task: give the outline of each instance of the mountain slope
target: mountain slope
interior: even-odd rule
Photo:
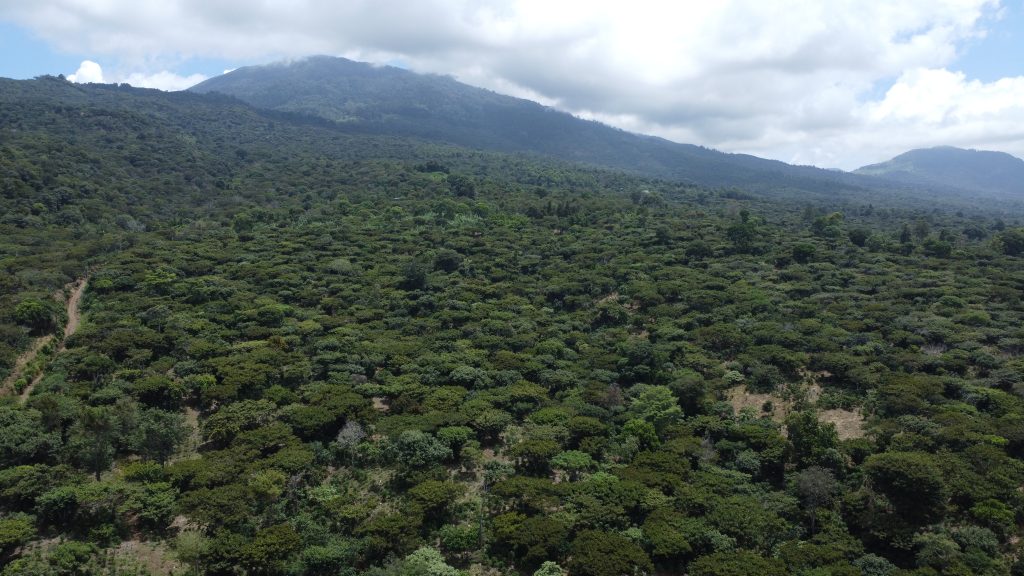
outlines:
[[[1020,380],[1022,230],[985,216],[857,203],[840,213],[833,202],[808,202],[702,189],[530,155],[483,152],[391,136],[352,134],[327,121],[254,108],[231,97],[70,83],[52,78],[0,83],[0,382],[10,354],[49,334],[65,334],[63,284],[87,274],[80,328],[58,348],[44,347],[0,399],[0,575],[98,574],[293,575],[526,574],[536,573],[609,574],[861,574],[861,565],[889,573],[921,562],[904,543],[942,544],[945,573],[1010,576],[1022,531],[1024,383]]]
[[[242,68],[192,87],[195,92],[218,92],[234,96],[258,107],[314,115],[338,122],[353,130],[413,136],[491,150],[528,152],[707,186],[741,187],[751,190],[791,191],[832,195],[843,192],[856,194],[902,187],[871,178],[808,167],[801,167],[741,154],[729,154],[697,146],[627,132],[592,121],[586,121],[527,100],[518,99],[462,84],[449,77],[423,75],[391,67],[377,67],[340,58],[317,56],[294,62]]]
[[[1024,160],[1002,152],[972,150],[945,146],[926,149],[912,150],[885,162],[859,168],[855,173],[873,176],[919,185],[941,185],[1020,198],[1024,190]]]

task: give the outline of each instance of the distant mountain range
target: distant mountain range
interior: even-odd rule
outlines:
[[[862,167],[854,172],[858,174],[881,177],[914,185],[950,187],[1020,198],[1024,197],[1024,160],[1002,152],[971,150],[945,146],[932,148],[912,150],[882,163]]]
[[[675,143],[661,138],[631,133],[524,100],[465,85],[449,77],[419,74],[394,67],[370,65],[341,58],[318,56],[292,62],[241,68],[198,84],[189,90],[202,93],[215,92],[233,96],[259,108],[321,117],[353,131],[377,134],[409,136],[479,149],[538,154],[571,161],[711,187],[734,187],[779,195],[811,195],[865,201],[902,196],[933,200],[937,195],[954,202],[981,189],[958,190],[941,180],[914,180],[797,166],[744,154],[730,154],[695,145]],[[984,193],[1009,199],[1000,189],[986,188]]]

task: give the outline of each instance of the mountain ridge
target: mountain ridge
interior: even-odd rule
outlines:
[[[920,197],[934,196],[935,190],[902,182],[805,166],[796,166],[750,155],[728,153],[692,144],[676,143],[660,137],[633,133],[575,116],[535,102],[465,85],[448,76],[421,74],[389,66],[377,66],[340,58],[317,56],[295,61],[241,68],[203,82],[189,89],[194,92],[218,92],[233,96],[259,108],[315,115],[341,124],[351,130],[420,137],[463,146],[506,152],[532,152],[566,160],[704,186],[735,187],[761,192],[785,190],[822,195],[899,191]]]
[[[1009,195],[1020,196],[1024,189],[1024,160],[1003,152],[959,148],[951,146],[936,147],[910,150],[887,161],[858,168],[855,173],[872,176],[878,176],[911,184],[932,185],[943,185]]]

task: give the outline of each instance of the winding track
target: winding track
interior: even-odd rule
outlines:
[[[81,316],[80,308],[81,300],[88,282],[88,278],[84,277],[71,284],[71,292],[67,301],[67,315],[68,319],[60,346],[56,353],[61,353],[66,349],[65,344],[68,338],[76,332],[80,324]],[[7,395],[14,394],[14,384],[21,376],[26,368],[38,355],[43,348],[53,339],[53,335],[47,335],[36,339],[30,347],[17,359],[13,370],[0,387],[0,395]],[[20,403],[28,398],[36,384],[42,379],[44,373],[40,373],[24,389],[19,396]]]

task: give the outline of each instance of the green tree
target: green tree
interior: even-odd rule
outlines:
[[[848,236],[852,244],[863,248],[866,244],[868,239],[871,235],[870,231],[864,228],[854,228],[848,231]]]
[[[631,401],[629,405],[629,413],[635,417],[651,423],[659,433],[673,423],[681,419],[683,414],[677,398],[667,386],[656,385],[638,384],[630,390]]]
[[[1010,256],[1017,256],[1024,253],[1024,228],[1014,228],[1002,232],[996,236],[996,244],[1003,253]]]
[[[462,494],[462,486],[457,483],[450,481],[427,480],[407,490],[412,503],[421,509],[425,515],[438,522],[443,521],[449,508],[453,505],[457,497]]]
[[[457,197],[465,197],[472,198],[476,196],[476,189],[472,179],[464,175],[458,174],[448,174],[447,179],[451,192]]]
[[[145,458],[164,464],[170,456],[174,454],[177,447],[187,436],[187,429],[182,415],[154,408],[142,411],[132,443],[135,451]]]
[[[545,561],[533,574],[533,576],[565,576],[564,570],[556,563],[552,561]]]
[[[570,574],[584,576],[614,576],[651,574],[654,568],[650,560],[642,549],[631,541],[617,534],[593,530],[585,530],[578,535],[571,545],[569,566]]]
[[[814,256],[816,252],[816,248],[813,244],[805,243],[801,243],[792,247],[791,254],[793,261],[803,264],[809,262]]]
[[[892,508],[893,519],[899,523],[893,529],[901,533],[904,529],[900,526],[905,525],[907,530],[941,521],[946,513],[948,490],[943,479],[942,469],[937,458],[930,454],[919,452],[886,452],[869,456],[864,464],[864,469],[871,491],[884,497]]]
[[[24,544],[30,540],[35,536],[36,532],[35,526],[32,518],[26,515],[16,515],[6,518],[0,519],[0,559],[4,558],[15,548]]]
[[[393,454],[395,459],[401,466],[412,469],[422,468],[452,458],[453,454],[451,449],[435,437],[431,435],[418,430],[406,430],[399,435],[392,445]]]
[[[572,482],[578,479],[581,473],[591,471],[595,469],[597,465],[590,454],[575,450],[568,450],[560,453],[551,458],[550,465],[553,469],[565,471]]]
[[[36,299],[25,299],[15,307],[13,316],[16,322],[31,329],[35,332],[39,333],[51,331],[56,327],[56,311],[53,304]]]
[[[831,508],[839,490],[839,485],[831,472],[818,466],[812,466],[798,473],[795,482],[796,492],[810,520],[810,530],[812,535],[816,533],[818,510],[824,508]]]
[[[839,238],[842,234],[842,226],[844,218],[843,214],[839,212],[834,212],[827,215],[815,219],[811,227],[812,233],[817,236],[824,238],[832,239]]]
[[[102,472],[108,469],[112,463],[115,452],[114,446],[117,423],[115,416],[111,408],[107,406],[94,406],[81,409],[78,420],[70,432],[70,448],[74,458],[82,463],[93,473],[97,482]]]
[[[464,576],[462,572],[448,564],[442,554],[434,548],[428,547],[422,547],[413,552],[397,563],[391,566],[385,573],[389,576]]]
[[[221,407],[203,422],[202,431],[205,438],[213,442],[221,444],[227,443],[242,431],[258,427],[271,421],[278,408],[273,402],[265,400],[243,400],[237,402],[233,402]]]
[[[46,431],[41,413],[32,409],[18,409],[7,406],[0,406],[0,469],[27,463],[47,457],[60,443],[59,434],[55,431]]]
[[[732,244],[734,251],[741,254],[754,252],[759,234],[759,227],[755,219],[752,219],[748,211],[742,210],[739,215],[738,220],[733,222],[726,230],[726,235]]]
[[[193,529],[179,532],[174,541],[174,552],[178,559],[190,567],[190,576],[200,576],[202,573],[203,560],[210,551],[211,545],[209,538],[204,535],[201,531]]]
[[[833,423],[821,422],[813,411],[806,410],[788,415],[786,422],[789,440],[793,448],[793,458],[799,468],[815,465],[829,466],[834,465],[839,461],[840,455],[838,451],[839,441],[838,434]]]
[[[302,542],[298,533],[289,524],[277,524],[257,531],[254,537],[241,551],[243,562],[252,574],[262,574],[271,575],[283,573],[288,557],[301,549]]]
[[[784,565],[778,560],[763,557],[747,551],[737,551],[733,552],[719,552],[698,558],[688,566],[688,575],[693,576],[785,576],[787,573]]]

